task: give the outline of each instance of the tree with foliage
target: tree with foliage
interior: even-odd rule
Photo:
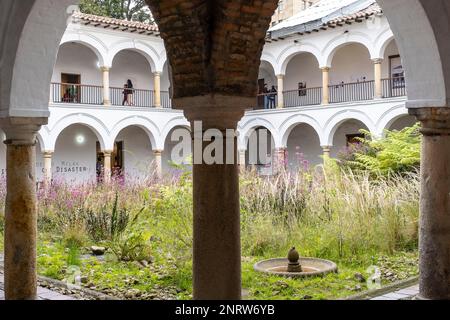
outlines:
[[[419,168],[420,164],[420,150],[421,136],[419,131],[420,127],[418,123],[414,126],[398,131],[385,131],[385,137],[380,139],[372,139],[371,135],[368,131],[361,130],[367,137],[360,139],[360,145],[353,146],[349,152],[340,155],[340,162],[343,166],[358,170],[367,170],[376,175],[388,175],[394,173],[405,173]]]
[[[105,16],[118,19],[122,19],[130,21],[136,21],[149,23],[153,21],[151,13],[145,1],[146,0],[80,0],[80,11],[87,14],[92,14],[101,16]]]

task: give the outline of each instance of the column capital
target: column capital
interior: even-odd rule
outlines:
[[[160,149],[156,150],[153,150],[154,155],[162,155],[163,151],[164,150],[158,150]]]
[[[321,146],[324,152],[330,152],[332,147],[333,146]]]
[[[9,118],[4,118],[0,119],[0,125],[5,133],[6,137],[5,144],[10,145],[36,145],[37,134],[40,129],[42,125],[48,124],[48,118],[27,118],[11,117]]]
[[[319,68],[323,71],[321,72],[329,72],[331,69],[331,67],[325,66],[326,67],[321,67]]]
[[[431,107],[429,108],[412,108],[408,110],[410,115],[414,116],[421,122],[422,126],[421,130],[422,134],[427,136],[442,135],[450,135],[450,107]]]
[[[372,59],[372,62],[375,64],[380,64],[385,60],[382,58],[374,58],[376,59]]]
[[[114,151],[112,150],[105,150],[101,151],[104,155],[105,156],[110,156],[112,155]]]
[[[162,72],[160,71],[157,71],[153,72],[153,75],[156,76],[161,76],[162,74]]]
[[[53,156],[54,152],[55,151],[44,151],[43,153],[43,157],[46,158],[51,158]]]
[[[109,72],[111,68],[112,67],[106,66],[101,66],[100,69],[102,72]]]
[[[285,75],[286,74],[278,74],[276,75],[277,79],[284,79]]]
[[[254,102],[254,98],[250,97],[232,96],[228,96],[217,94],[210,94],[210,95],[191,97],[179,98],[174,99],[173,102],[174,108],[183,110],[186,118],[191,122],[198,121],[202,121],[204,131],[205,130],[212,128],[221,130],[237,128],[237,124],[245,114],[245,110],[249,108]]]

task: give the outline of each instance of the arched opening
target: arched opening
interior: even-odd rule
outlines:
[[[405,129],[405,128],[414,126],[417,122],[417,121],[416,117],[408,115],[406,115],[396,119],[390,124],[388,128],[385,129],[390,130],[395,130],[399,131]]]
[[[167,173],[176,177],[180,174],[182,170],[190,170],[192,162],[192,148],[191,131],[189,127],[183,126],[176,126],[171,130],[167,136],[165,141],[164,150],[162,156],[162,169],[164,173]]]
[[[406,95],[406,87],[405,74],[402,60],[395,39],[392,39],[387,45],[384,53],[384,57],[382,63],[382,94],[384,98],[397,97]]]
[[[284,79],[285,90],[284,95],[284,103],[286,107],[293,107],[309,105],[317,105],[321,103],[322,95],[322,77],[317,58],[311,53],[304,52],[293,56],[287,65],[285,78]]]
[[[267,128],[263,127],[257,127],[250,130],[250,134],[248,137],[246,155],[246,166],[253,168],[255,168],[260,175],[272,175],[275,171],[274,165],[275,163],[274,154],[275,142],[271,133]]]
[[[295,171],[308,169],[323,162],[321,158],[322,154],[322,149],[320,143],[320,138],[314,128],[307,124],[302,123],[295,126],[290,133],[287,144],[288,164],[289,170]]]
[[[171,83],[169,71],[169,66],[167,60],[165,64],[164,63],[163,71],[161,75],[161,106],[164,108],[171,108],[171,96],[170,98]]]
[[[57,182],[62,182],[74,184],[91,183],[96,181],[102,169],[101,154],[103,150],[101,150],[99,140],[93,130],[86,126],[81,124],[73,124],[63,130],[57,138],[53,157],[52,174],[53,180]]]
[[[102,83],[102,75],[100,69],[99,59],[95,52],[87,46],[80,43],[70,42],[61,45],[59,49],[55,66],[53,70],[51,90],[51,101],[55,103],[71,103],[94,104],[103,104]]]
[[[368,48],[359,43],[348,43],[336,49],[332,59],[332,65],[330,71],[330,103],[336,103],[352,101],[370,100],[374,98],[374,71],[373,64],[370,58],[370,54]]]
[[[144,129],[137,126],[130,126],[120,131],[115,140],[114,149],[111,158],[113,175],[121,176],[125,178],[126,181],[141,181],[151,177],[154,173],[154,162],[155,158],[152,149],[151,142],[147,133]]]
[[[357,139],[365,137],[360,131],[361,129],[369,131],[366,125],[360,121],[355,119],[348,119],[338,125],[333,137],[333,144],[330,155],[335,158],[342,156],[351,151],[353,146],[357,145],[359,143]]]
[[[269,94],[269,92],[273,89],[277,92],[277,78],[274,71],[273,67],[269,62],[265,61],[261,61],[258,77],[258,92],[257,105],[256,109],[272,109],[276,107],[277,103],[277,93]]]
[[[110,74],[111,96],[111,105],[129,105],[143,107],[154,107],[154,80],[150,63],[145,56],[138,51],[130,50],[122,50],[116,54],[113,60]],[[124,93],[128,80],[131,80],[133,89],[127,97]],[[125,96],[130,101],[125,101]]]

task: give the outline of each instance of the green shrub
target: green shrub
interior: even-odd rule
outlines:
[[[362,130],[367,138],[361,139],[361,146],[354,147],[349,153],[348,157],[341,155],[341,163],[346,167],[364,171],[368,171],[375,175],[385,175],[403,173],[418,170],[420,163],[420,148],[421,136],[419,130],[421,125],[417,124],[415,126],[404,129],[400,131],[385,131],[385,137],[380,139],[374,139],[369,132]]]
[[[129,214],[126,208],[119,208],[118,203],[118,193],[116,193],[112,209],[109,210],[106,205],[102,206],[100,210],[96,212],[92,210],[87,210],[86,215],[86,228],[88,233],[92,240],[96,241],[111,240],[126,229],[130,218]]]

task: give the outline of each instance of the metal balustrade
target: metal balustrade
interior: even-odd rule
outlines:
[[[375,81],[363,81],[365,82],[349,83],[345,83],[337,85],[333,85],[329,86],[329,103],[338,103],[358,101],[372,100],[374,98],[375,88]]]
[[[322,101],[322,90],[321,86],[316,88],[308,88],[296,90],[286,91],[284,93],[284,104],[286,108],[293,107],[313,105],[320,105]]]
[[[51,83],[51,101],[55,103],[87,104],[98,105],[103,103],[103,89],[101,86],[87,85],[76,84],[60,83]]]
[[[135,89],[115,88],[110,88],[111,96],[111,104],[115,106],[127,106],[146,107],[150,107],[148,108],[154,107],[154,91],[150,90]],[[126,95],[125,94],[126,91],[128,91],[128,101],[125,100]]]
[[[161,91],[161,106],[162,108],[171,109],[172,107],[172,102],[170,97],[170,93],[166,91]]]
[[[397,97],[406,96],[406,85],[405,78],[403,77],[396,77],[398,78],[386,79],[382,79],[382,97],[385,98],[390,98]]]
[[[56,103],[86,104],[93,105],[103,105],[103,86],[61,83],[51,83],[51,102]],[[373,100],[375,93],[375,81],[363,81],[365,82],[347,83],[329,86],[329,103],[340,103]],[[155,92],[151,90],[133,89],[131,94],[129,103],[124,103],[124,91],[129,89],[111,87],[110,92],[111,104],[115,106],[131,106],[153,108],[155,105]],[[291,90],[283,92],[284,105],[286,108],[319,105],[322,103],[323,93],[323,88],[318,87],[314,88],[310,88]],[[382,98],[390,98],[406,96],[406,84],[404,76],[399,78],[382,79]],[[276,109],[278,105],[278,97],[279,93],[258,94],[254,109]],[[172,109],[172,102],[168,91],[161,91],[161,108]]]

